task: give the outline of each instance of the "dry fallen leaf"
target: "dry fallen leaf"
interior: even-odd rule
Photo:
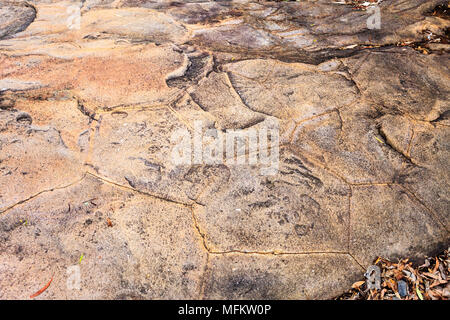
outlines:
[[[421,273],[425,276],[436,280],[440,280],[440,277],[437,275],[433,274],[429,272],[423,272],[425,273]]]
[[[435,267],[433,269],[432,273],[434,273],[438,270],[440,263],[439,265],[439,261],[437,257],[434,259],[436,260]]]
[[[357,289],[365,283],[365,281],[357,281],[359,282],[355,282],[352,286],[353,289]]]
[[[32,299],[38,296],[44,292],[50,285],[53,279],[53,276],[48,283],[42,288],[32,295],[29,297]]]

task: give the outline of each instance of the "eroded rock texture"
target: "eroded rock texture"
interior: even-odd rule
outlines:
[[[88,0],[83,3],[33,0],[0,2],[0,299],[27,298],[53,278],[51,285],[38,299],[327,299],[340,294],[357,279],[378,255],[393,259],[405,256],[417,259],[449,245],[450,211],[449,52],[444,40],[450,24],[448,17],[432,15],[433,8],[446,1],[384,1],[380,4],[382,29],[367,29],[368,12],[323,0],[294,2],[229,1]],[[174,164],[174,132],[185,132],[190,138],[203,133],[203,144],[214,150],[213,128],[217,134],[239,129],[248,134],[278,124],[279,139],[278,162],[275,172],[267,173],[266,163],[195,162],[191,164]],[[79,289],[67,285],[74,266],[80,267],[81,280]],[[261,156],[261,150],[248,150],[239,159]]]

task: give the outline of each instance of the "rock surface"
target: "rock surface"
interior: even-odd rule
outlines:
[[[0,9],[0,299],[26,299],[53,278],[51,285],[38,299],[328,299],[345,291],[379,255],[392,259],[406,256],[416,259],[450,245],[450,123],[448,43],[438,43],[450,27],[449,17],[432,15],[433,9],[445,0],[382,1],[380,29],[367,29],[368,12],[323,0],[294,2],[226,1],[87,0],[82,3],[38,0],[1,2]],[[213,156],[226,151],[226,145],[218,143],[222,134],[240,131],[250,139],[267,128],[278,133],[269,137],[270,144],[279,139],[279,149],[272,146],[269,155],[278,157],[274,172],[261,150],[244,149],[233,161],[215,161]],[[174,163],[177,131],[192,139],[201,134],[210,158],[193,150],[193,163]],[[80,288],[70,287],[71,271],[80,268]]]
[[[9,37],[13,35],[18,32],[25,30],[31,22],[35,19],[36,15],[36,11],[34,7],[24,2],[3,1],[0,4],[0,39]]]

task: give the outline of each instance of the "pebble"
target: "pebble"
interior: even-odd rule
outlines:
[[[408,286],[406,282],[402,280],[398,281],[398,291],[400,296],[402,297],[406,297],[408,294]]]

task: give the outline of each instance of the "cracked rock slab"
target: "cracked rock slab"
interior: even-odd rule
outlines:
[[[38,298],[43,299],[175,299],[198,297],[200,282],[206,260],[206,254],[193,227],[189,208],[146,196],[110,185],[88,175],[83,181],[67,188],[46,193],[15,208],[5,215],[0,216],[0,272],[1,299],[26,299],[53,276],[52,285]],[[79,267],[81,279],[80,289],[68,287],[68,267]]]
[[[140,110],[131,110],[117,111],[103,115],[94,138],[92,154],[92,165],[98,173],[122,185],[127,185],[144,192],[173,201],[185,203],[192,203],[206,187],[218,180],[222,180],[228,175],[228,171],[222,165],[207,165],[191,163],[178,165],[173,161],[173,152],[177,150],[175,146],[179,141],[175,133],[180,132],[189,139],[187,143],[192,143],[193,134],[186,125],[182,122],[167,108],[144,109]]]
[[[435,126],[425,123],[414,123],[414,134],[409,147],[410,157],[423,166],[416,170],[404,180],[404,185],[420,198],[428,208],[430,208],[439,218],[449,231],[450,227],[450,187],[449,183],[450,179],[449,156],[450,149],[448,143],[450,136],[450,128],[446,126]]]
[[[293,144],[311,157],[329,168],[350,183],[361,184],[359,183],[392,182],[398,180],[402,174],[407,174],[413,166],[404,155],[391,148],[380,134],[377,124],[373,118],[377,111],[365,104],[357,104],[338,111],[334,111],[299,124],[294,134]]]
[[[167,76],[182,67],[184,59],[183,55],[173,50],[171,46],[158,46],[152,45],[147,46],[137,45],[133,46],[110,48],[110,54],[105,55],[104,51],[91,48],[90,53],[80,58],[75,57],[70,59],[46,57],[30,66],[26,63],[21,63],[23,59],[19,57],[9,57],[4,60],[14,66],[7,70],[10,76],[23,81],[35,80],[45,85],[47,90],[68,90],[77,97],[93,112],[98,108],[109,108],[126,104],[134,104],[145,103],[160,104],[164,101],[170,101],[177,91],[168,87],[165,81]],[[69,48],[65,48],[66,53]],[[56,64],[57,68],[52,67]]]
[[[333,57],[344,57],[354,54],[356,50],[353,45],[370,44],[380,46],[389,45],[404,41],[423,41],[425,31],[442,35],[449,26],[448,20],[430,15],[436,5],[446,2],[441,0],[428,1],[418,0],[402,2],[384,1],[379,6],[382,19],[380,29],[370,30],[367,22],[372,12],[355,10],[350,6],[333,3],[327,0],[312,1],[256,3],[252,1],[203,1],[195,3],[183,2],[175,5],[168,1],[157,3],[153,1],[121,1],[119,6],[134,7],[144,6],[162,11],[180,21],[193,31],[191,42],[214,51],[232,53],[240,58],[263,57],[276,57],[286,60],[302,59],[304,62],[317,64]]]
[[[410,47],[400,50],[392,50],[385,53],[377,53],[361,54],[346,60],[353,79],[361,90],[362,95],[375,104],[390,112],[400,112],[408,115],[414,119],[429,121],[437,120],[440,115],[449,110],[448,97],[450,92],[449,63],[449,57],[437,55],[417,55]]]
[[[229,74],[231,82],[243,101],[251,110],[274,116],[281,119],[292,119],[300,121],[313,117],[350,104],[357,99],[357,89],[353,83],[340,74],[329,72],[322,72],[319,67],[303,64],[294,64],[280,63],[279,61],[258,59],[260,60],[248,60],[225,65],[224,68]]]
[[[240,129],[249,127],[264,120],[266,116],[248,109],[241,100],[239,96],[233,91],[232,86],[227,75],[224,73],[217,73],[213,72],[199,83],[198,88],[191,95],[196,103],[204,110],[212,114],[217,119],[218,129]]]
[[[80,158],[65,145],[58,130],[53,127],[41,127],[32,124],[32,118],[28,113],[16,111],[0,111],[0,187],[2,191],[0,195],[0,212],[43,191],[68,185],[82,176]]]
[[[335,254],[282,255],[281,256],[246,254],[231,254],[229,255],[215,255],[211,256],[204,287],[204,298],[209,299],[241,299],[272,300],[281,299],[321,299],[328,298],[348,288],[357,279],[361,269],[349,255]],[[316,289],[322,286],[327,286],[327,292]]]
[[[135,40],[140,39],[160,43],[168,42],[175,43],[182,43],[186,41],[188,32],[184,26],[171,17],[163,13],[148,9],[140,8],[132,8],[128,9],[106,10],[93,10],[83,15],[81,32],[85,34],[94,33],[104,33],[121,36]]]
[[[212,197],[204,199],[204,206],[195,206],[195,212],[200,230],[204,235],[207,246],[214,252],[230,252],[234,251],[255,252],[345,252],[348,244],[349,204],[350,189],[345,183],[321,168],[314,165],[288,149],[283,149],[281,153],[278,173],[270,176],[262,174],[258,165],[249,168],[245,165],[237,165],[230,167],[230,176],[226,184],[221,186]]]
[[[351,207],[351,232],[350,251],[357,260],[367,267],[377,256],[389,256],[395,259],[406,256],[418,260],[423,257],[420,252],[431,252],[445,247],[449,240],[449,235],[442,225],[433,218],[429,211],[400,187],[388,185],[384,186],[353,187]],[[392,203],[397,204],[392,207]]]
[[[92,119],[82,113],[79,109],[78,103],[74,100],[70,100],[66,97],[58,100],[32,100],[24,99],[16,100],[15,108],[29,114],[33,120],[33,124],[43,127],[53,127],[59,132],[64,143],[69,149],[76,153],[80,153],[81,157],[83,152],[87,151],[90,138],[89,133],[89,129],[91,125]]]
[[[69,1],[35,0],[29,3],[4,1],[0,4],[0,299],[25,299],[53,278],[52,284],[38,299],[329,299],[351,286],[379,254],[391,260],[406,256],[418,259],[449,244],[449,93],[448,52],[430,49],[446,45],[437,41],[449,28],[449,20],[430,14],[443,0],[384,1],[380,4],[382,29],[367,29],[368,12],[326,0],[265,2],[252,1],[90,0],[82,2],[80,28],[70,26]],[[212,160],[211,154],[222,151],[215,138],[241,128],[244,139],[265,139],[251,134],[278,127],[279,134],[269,134],[268,141],[280,141],[280,148],[242,148],[239,156]],[[68,266],[81,268],[81,289],[68,289]],[[176,161],[191,145],[188,163]],[[199,135],[203,151],[193,148]],[[263,157],[265,151],[278,158]]]

